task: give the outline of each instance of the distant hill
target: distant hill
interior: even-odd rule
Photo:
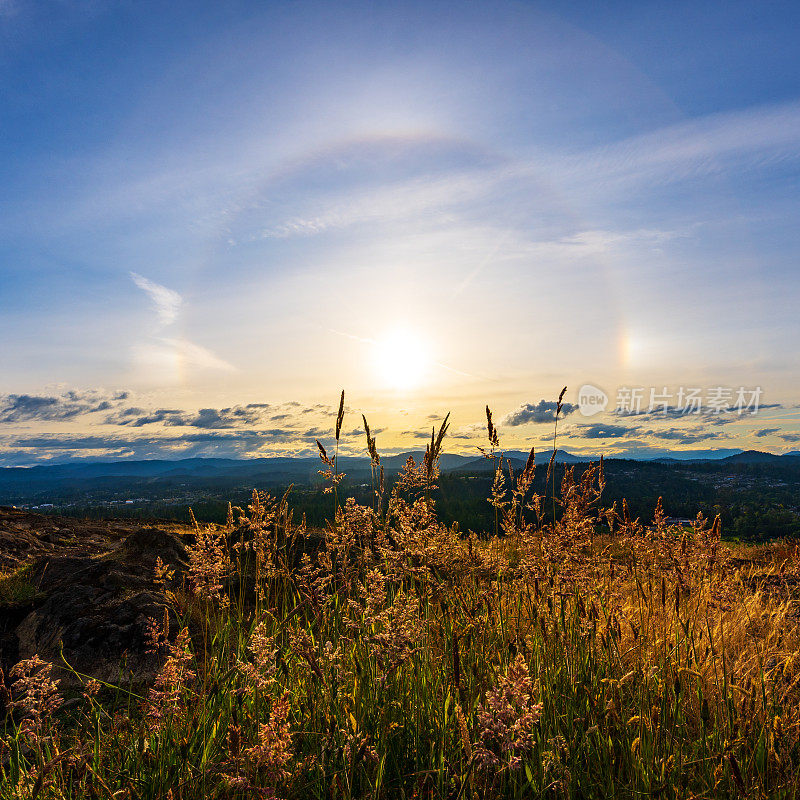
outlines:
[[[213,458],[195,458],[171,460],[83,461],[28,467],[0,467],[0,503],[49,503],[91,501],[101,498],[130,503],[132,498],[191,498],[220,495],[255,486],[268,490],[287,486],[308,487],[319,486],[321,462],[317,456],[300,457],[271,457],[248,459]],[[657,458],[635,458],[625,455],[608,457],[606,463],[662,465],[666,469],[695,464],[727,466],[749,465],[800,466],[800,452],[796,451],[782,455],[750,450],[721,457],[716,451],[667,451]],[[493,462],[475,453],[474,455],[442,454],[440,464],[442,473],[455,476],[491,474],[496,466]],[[369,458],[357,456],[341,456],[338,467],[352,484],[369,484],[372,475]],[[419,463],[425,453],[422,449],[381,457],[389,480],[401,470],[410,455]],[[559,448],[555,463],[573,465],[599,460],[597,456],[578,456]],[[514,472],[522,470],[528,458],[529,451],[512,450],[503,453]],[[550,461],[551,450],[543,448],[536,452],[536,464],[541,467]]]
[[[557,463],[567,463],[571,464],[582,463],[599,460],[599,456],[595,455],[587,456],[576,456],[558,447],[556,459]],[[552,453],[552,448],[537,450],[535,454],[535,461],[537,465],[549,463]],[[522,462],[523,467],[529,456],[529,451],[512,451],[505,452],[507,458],[514,459]]]
[[[245,459],[199,458],[171,460],[87,461],[28,467],[0,467],[0,502],[30,494],[94,491],[101,489],[123,489],[135,486],[144,490],[147,486],[204,488],[213,487],[259,486],[266,488],[290,485],[313,485],[321,480],[319,472],[323,465],[318,456],[306,457],[276,457]],[[370,481],[371,461],[365,457],[341,456],[338,469],[354,482]],[[419,462],[424,454],[424,450],[383,457],[382,463],[389,475],[400,472],[410,454]],[[474,460],[473,456],[446,454],[440,460],[442,471],[455,470]]]
[[[669,450],[663,451],[658,455],[627,453],[609,457],[613,458],[623,458],[627,460],[642,461],[662,463],[720,462],[731,456],[737,455],[743,451],[739,449],[727,448],[717,448],[715,449]]]
[[[316,475],[321,466],[318,456],[307,457],[271,457],[244,459],[214,458],[195,458],[171,460],[158,460],[78,461],[59,464],[0,468],[0,485],[21,482],[32,484],[43,481],[60,482],[101,478],[179,478],[184,476],[213,478],[222,476],[243,477],[274,474],[303,476]],[[410,455],[418,462],[424,457],[424,451],[420,450],[382,457],[381,462],[388,471],[400,471]],[[339,456],[339,467],[342,472],[370,473],[370,460],[365,457]],[[443,454],[440,458],[440,468],[444,471],[459,469],[476,460],[474,455]],[[559,461],[575,463],[581,460],[559,449]],[[527,462],[528,452],[509,451],[507,457]],[[546,463],[551,455],[549,450],[536,455],[536,463]]]
[[[735,455],[729,456],[720,460],[724,463],[735,464],[779,463],[784,456],[754,450],[747,450]]]
[[[462,473],[474,473],[494,472],[497,464],[492,460],[481,456],[476,459],[468,459],[467,462],[457,467],[453,467],[443,471]],[[508,451],[503,454],[506,462],[516,473],[525,468],[529,454],[522,451]],[[555,464],[572,464],[585,463],[598,460],[598,457],[578,457],[560,449],[556,453]],[[535,462],[537,466],[548,464],[552,455],[552,450],[535,453]]]
[[[405,464],[409,456],[413,457],[415,461],[420,462],[424,456],[424,451],[411,451],[400,454],[389,456],[381,456],[381,462],[385,468],[399,471]],[[454,454],[442,454],[440,457],[440,469],[445,471],[459,468],[474,459],[474,456],[466,456]]]

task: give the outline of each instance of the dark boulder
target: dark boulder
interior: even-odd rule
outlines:
[[[0,664],[7,672],[15,662],[36,655],[55,664],[63,686],[77,685],[80,681],[70,670],[113,683],[150,682],[158,669],[158,661],[148,650],[148,624],[151,619],[161,621],[169,605],[165,587],[155,580],[154,568],[158,557],[174,571],[173,587],[180,584],[189,560],[184,539],[191,532],[174,528],[142,527],[104,537],[98,524],[93,524],[90,537],[81,541],[80,525],[75,521],[70,530],[69,545],[58,547],[58,530],[44,517],[40,529],[28,514],[24,524],[28,576],[37,593],[26,603],[0,608]],[[20,550],[18,546],[5,551],[7,557],[14,558]],[[172,624],[172,634],[177,633],[177,626]]]

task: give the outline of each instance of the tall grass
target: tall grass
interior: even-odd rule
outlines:
[[[100,684],[83,675],[84,692],[65,703],[54,676],[62,668],[34,659],[18,664],[0,691],[6,713],[0,798],[420,798],[795,797],[800,787],[800,636],[791,589],[800,566],[797,550],[780,545],[743,556],[720,542],[720,526],[699,519],[689,532],[669,527],[659,505],[651,525],[630,519],[626,508],[601,509],[602,463],[576,478],[568,468],[551,499],[532,494],[534,458],[515,476],[499,454],[500,440],[487,412],[490,447],[498,469],[491,500],[497,514],[497,536],[466,535],[439,522],[432,497],[447,420],[433,436],[421,464],[410,459],[396,486],[386,493],[376,442],[364,419],[376,498],[370,507],[337,500],[324,538],[315,541],[292,516],[288,500],[255,493],[248,509],[231,508],[227,526],[195,526],[186,535],[192,564],[182,585],[176,584],[168,565],[156,565],[171,605],[161,620],[150,622],[150,642],[161,663],[155,685],[139,690]],[[334,491],[342,473],[321,443],[323,469]]]

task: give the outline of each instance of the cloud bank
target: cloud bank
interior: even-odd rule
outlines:
[[[509,414],[502,420],[501,424],[506,426],[515,427],[532,423],[550,423],[555,422],[557,406],[557,402],[542,399],[536,404],[527,403]],[[578,409],[578,405],[563,403],[559,417],[568,416]]]

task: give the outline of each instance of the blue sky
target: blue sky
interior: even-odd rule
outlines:
[[[742,417],[660,417],[648,426],[613,417],[565,417],[566,446],[576,451],[654,454],[667,449],[798,449],[799,318],[800,59],[796,45],[800,8],[796,3],[427,2],[423,3],[138,3],[0,0],[0,450],[2,464],[65,458],[300,453],[329,425],[327,404],[345,387],[353,413],[367,412],[389,449],[408,447],[431,415],[454,411],[453,449],[469,450],[478,441],[483,403],[492,404],[511,448],[546,442],[550,421],[518,412],[590,383],[614,398],[620,388],[762,387],[765,410]]]

